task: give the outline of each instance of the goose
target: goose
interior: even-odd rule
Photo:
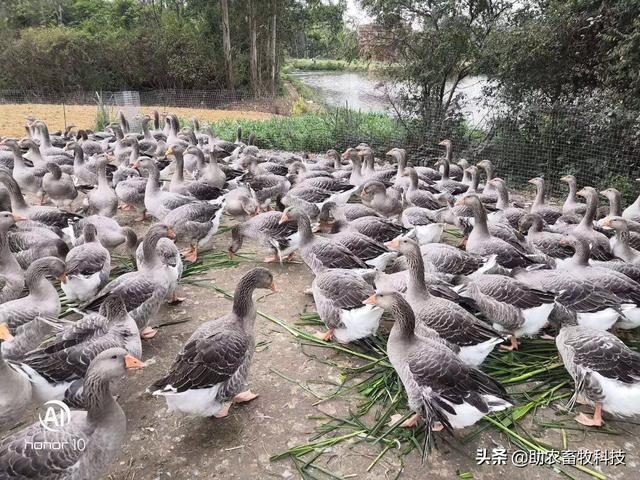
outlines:
[[[511,268],[530,265],[534,263],[525,253],[521,248],[518,248],[502,239],[491,235],[487,223],[487,216],[484,207],[476,195],[469,195],[458,200],[457,203],[466,205],[473,208],[474,216],[474,225],[466,243],[466,250],[470,253],[476,254],[482,256],[496,255],[498,264],[506,268]]]
[[[49,161],[47,164],[48,173],[45,174],[42,180],[42,186],[45,192],[54,203],[58,206],[70,207],[73,201],[78,196],[78,192],[70,175],[63,172],[57,164]]]
[[[510,205],[508,189],[507,189],[505,181],[496,177],[488,181],[486,185],[495,187],[497,196],[496,207],[497,211],[491,213],[488,217],[489,221],[492,223],[500,222],[507,223],[514,228],[518,228],[521,220],[527,213],[527,211],[521,208]]]
[[[51,159],[57,163],[61,160],[72,160],[72,157],[62,148],[53,146],[52,144],[47,125],[41,121],[37,121],[35,124],[35,131],[37,132],[40,143],[39,149],[42,156],[48,161]]]
[[[66,212],[57,208],[48,206],[29,206],[26,202],[20,188],[17,183],[6,170],[0,170],[0,183],[8,190],[11,200],[12,213],[51,227],[63,228],[67,227],[69,221],[77,220],[79,217],[72,213]]]
[[[9,212],[0,212],[0,278],[3,284],[0,290],[0,304],[16,299],[22,294],[24,283],[24,273],[20,265],[10,250],[8,231],[17,222],[23,218],[14,215]]]
[[[371,216],[380,217],[380,214],[371,208],[359,203],[354,203],[338,204],[335,202],[325,201],[320,209],[318,220],[322,225],[327,226],[331,224],[332,219],[343,218],[347,221],[351,221],[363,217]]]
[[[536,213],[540,215],[546,223],[553,224],[563,213],[556,208],[545,204],[546,187],[545,180],[540,177],[535,177],[527,182],[535,186],[537,191],[536,196],[530,210],[531,213]]]
[[[502,349],[509,350],[517,349],[519,345],[518,338],[535,336],[547,324],[548,318],[554,307],[555,294],[532,288],[517,280],[503,275],[491,274],[480,274],[469,278],[460,276],[462,288],[456,291],[462,296],[471,298],[486,318],[491,320],[493,328],[497,331],[509,334],[511,342],[510,346],[501,346]]]
[[[405,192],[405,197],[408,203],[414,206],[435,210],[441,208],[440,201],[430,192],[426,190],[420,190],[418,186],[418,174],[411,166],[404,169],[404,175],[409,177],[410,181],[409,187]]]
[[[611,248],[608,238],[603,234],[593,229],[593,225],[598,207],[598,192],[592,187],[585,187],[577,194],[587,199],[587,209],[580,223],[568,232],[572,235],[578,237],[591,244],[591,259],[606,261],[612,259]]]
[[[206,137],[207,136],[209,148],[212,149],[218,149],[230,154],[235,150],[236,146],[233,142],[229,142],[222,139],[217,138],[212,128],[209,126],[204,129]]]
[[[249,390],[243,390],[249,371],[255,348],[255,332],[256,306],[252,296],[256,288],[276,290],[272,274],[265,268],[257,267],[245,274],[236,286],[232,310],[229,314],[203,324],[194,332],[176,357],[168,372],[160,379],[154,382],[148,389],[151,394],[164,397],[170,411],[176,411],[189,415],[197,416],[223,418],[227,416],[232,403],[248,402],[258,397]]]
[[[403,207],[399,192],[393,188],[387,189],[383,183],[375,180],[369,180],[362,185],[361,198],[363,204],[375,210],[382,215],[388,217],[398,216],[402,213]]]
[[[404,171],[407,166],[407,153],[405,149],[393,148],[385,154],[396,161],[397,167],[397,175],[395,181],[395,186],[402,188],[407,186],[408,178],[403,175]],[[414,166],[413,167],[419,178],[419,185],[427,185],[442,178],[442,175],[436,170],[432,168],[423,166]]]
[[[227,176],[218,163],[218,157],[214,151],[212,151],[209,156],[209,161],[205,162],[204,154],[202,157],[198,157],[199,161],[197,168],[195,177],[199,180],[204,181],[220,189],[224,188],[227,182]],[[194,147],[189,147],[190,149]]]
[[[640,265],[640,252],[629,245],[629,230],[626,219],[619,217],[611,217],[609,216],[603,220],[602,226],[606,228],[612,228],[615,232],[615,236],[611,244],[613,256],[621,259],[626,262],[636,265]]]
[[[410,305],[399,293],[376,291],[365,303],[379,306],[392,315],[394,322],[387,344],[387,350],[391,364],[402,382],[408,398],[409,408],[415,412],[414,416],[404,422],[403,427],[414,427],[422,417],[427,429],[425,443],[428,448],[431,444],[431,433],[444,427],[449,430],[462,428],[472,425],[489,413],[505,410],[513,405],[504,388],[497,382],[481,371],[463,362],[457,354],[437,336],[421,336],[416,333],[416,319]],[[394,417],[391,423],[398,423]]]
[[[405,257],[408,265],[409,275],[407,290],[405,296],[413,308],[418,324],[418,333],[423,325],[440,334],[438,335],[445,340],[460,347],[459,357],[471,365],[480,365],[491,352],[495,346],[503,342],[503,337],[488,326],[485,325],[459,305],[449,300],[431,295],[428,290],[425,281],[425,269],[419,245],[411,239],[405,238],[400,238],[387,243],[389,247],[402,253]]]
[[[321,266],[312,283],[311,290],[318,314],[328,329],[325,333],[316,333],[315,336],[325,341],[330,341],[334,338],[340,343],[347,343],[376,334],[383,311],[384,310],[370,305],[363,305],[363,301],[370,297],[374,292],[373,288],[359,275],[351,270],[328,268]]]
[[[116,220],[111,218],[97,215],[92,215],[79,220],[71,229],[75,245],[79,245],[84,242],[83,233],[84,227],[88,224],[94,225],[97,231],[97,237],[101,244],[107,249],[111,251],[123,244],[128,252],[134,251],[138,244],[138,238],[134,231],[129,227],[121,227]]]
[[[373,267],[379,270],[384,270],[389,262],[395,259],[399,255],[395,252],[392,252],[382,243],[375,240],[370,237],[355,230],[347,228],[329,237],[332,240],[343,246],[363,261],[369,266]]]
[[[190,147],[186,150],[179,144],[169,148],[166,155],[175,157],[175,171],[169,185],[169,191],[173,193],[177,193],[193,197],[200,200],[211,200],[219,197],[222,193],[221,189],[203,180],[189,182],[185,182],[184,177],[184,153],[197,151],[199,157],[204,155],[198,147]]]
[[[350,229],[366,235],[379,242],[385,242],[393,239],[408,232],[408,230],[401,225],[388,219],[378,216],[371,216],[361,217],[347,222],[345,219],[341,219],[339,213],[334,214],[338,216],[331,226],[330,233],[337,233],[343,230]]]
[[[226,196],[225,213],[240,221],[244,221],[260,212],[260,205],[251,189],[246,187],[240,187],[230,191]]]
[[[228,250],[229,256],[232,257],[241,249],[245,238],[252,239],[256,241],[262,246],[272,251],[273,255],[269,256],[264,259],[265,263],[279,261],[290,256],[296,251],[299,246],[300,234],[299,236],[297,222],[291,221],[284,223],[280,223],[282,215],[281,212],[263,212],[231,228],[231,232],[232,242]]]
[[[42,205],[44,200],[45,194],[42,184],[43,176],[46,174],[47,170],[41,167],[30,167],[25,164],[20,147],[14,139],[9,139],[2,142],[2,144],[7,146],[13,152],[13,162],[14,166],[12,171],[12,175],[22,190],[35,194]]]
[[[438,160],[435,164],[436,166],[441,167],[442,178],[434,183],[440,190],[445,191],[453,195],[464,193],[469,187],[469,186],[450,178],[451,162],[453,149],[451,140],[444,140],[439,143],[440,146],[445,146],[446,154],[444,158]]]
[[[621,215],[626,221],[640,222],[640,194],[633,203],[623,210]],[[640,181],[640,179],[636,179],[636,181]]]
[[[569,192],[565,201],[562,207],[562,215],[584,215],[586,211],[587,207],[584,203],[579,202],[576,195],[577,191],[577,181],[574,175],[563,175],[560,180],[568,184]]]
[[[573,319],[580,325],[608,331],[619,318],[621,314],[620,307],[624,301],[597,281],[580,276],[568,269],[548,270],[527,270],[518,268],[513,271],[512,275],[517,279],[533,288],[556,293],[556,306],[550,317],[555,322]],[[583,257],[588,249],[586,244],[579,254]]]
[[[150,132],[149,125],[151,118],[149,115],[143,115],[139,117],[140,123],[142,129],[143,137],[139,142],[140,149],[144,152],[152,153],[156,150],[158,142],[155,138]]]
[[[81,148],[84,154],[89,156],[96,155],[103,153],[103,150],[100,142],[90,139],[86,130],[82,129],[77,131],[76,142]],[[67,145],[64,149],[65,151],[68,150]],[[74,172],[75,170],[75,158],[74,160]]]
[[[121,348],[113,348],[104,351],[91,362],[84,380],[84,394],[87,406],[86,410],[75,410],[70,413],[68,422],[63,426],[52,431],[39,422],[4,437],[0,442],[0,477],[9,479],[30,478],[98,478],[104,475],[107,469],[119,453],[126,438],[126,417],[110,391],[110,382],[121,377],[129,370],[141,368],[144,364]],[[31,439],[40,439],[46,444],[60,445],[60,449],[49,449],[24,448]],[[79,444],[86,445],[84,449],[76,448]]]
[[[486,260],[479,256],[470,254],[465,251],[451,245],[444,243],[432,243],[420,246],[420,251],[425,265],[430,269],[443,274],[451,276],[462,275],[468,275],[480,270],[482,272],[491,270],[495,262],[495,257],[491,257]],[[406,270],[408,267],[405,257],[399,257],[394,263],[392,268],[397,271],[400,270]]]
[[[601,226],[607,217],[622,217],[621,200],[621,193],[614,188],[608,188],[599,193],[607,198],[609,202],[609,211],[605,218],[598,220],[597,224]],[[629,235],[629,245],[635,249],[640,249],[640,222],[624,219],[626,222]],[[610,240],[610,244],[613,249],[615,242],[615,238]]]
[[[595,407],[594,415],[590,417],[580,412],[574,419],[579,423],[586,426],[600,427],[604,422],[601,415],[603,411],[622,417],[637,415],[640,411],[638,407],[640,403],[640,355],[632,350],[613,334],[601,330],[578,325],[573,322],[566,322],[562,327],[556,338],[556,345],[565,368],[575,382],[575,394],[568,404],[571,408],[578,398]]]
[[[54,257],[45,257],[35,261],[30,265],[25,274],[25,284],[28,291],[28,295],[0,304],[0,323],[6,323],[12,330],[32,320],[37,316],[42,315],[57,318],[60,312],[60,301],[56,289],[45,276],[51,276],[56,277],[62,281],[65,277],[65,265],[63,261]]]
[[[81,306],[84,309],[92,309],[104,297],[111,294],[121,296],[125,301],[127,310],[136,322],[142,338],[147,339],[153,338],[157,333],[155,329],[147,326],[152,316],[157,313],[172,287],[170,279],[167,275],[163,275],[163,267],[156,249],[159,239],[165,237],[175,239],[175,232],[164,224],[154,224],[149,229],[143,241],[143,253],[146,269],[126,273],[111,281],[99,292],[94,300]]]
[[[218,204],[202,201],[191,202],[178,207],[168,212],[164,218],[164,223],[176,232],[177,240],[188,242],[190,246],[183,254],[186,260],[193,262],[197,261],[198,255],[198,250],[208,244],[213,236],[217,233],[224,210],[224,198],[222,203]]]
[[[151,158],[141,158],[134,164],[134,168],[148,170],[148,176],[145,189],[144,204],[147,211],[158,220],[162,221],[167,215],[172,210],[197,200],[194,197],[160,190],[159,186],[160,178],[160,172]]]
[[[303,212],[297,209],[289,207],[282,214],[280,223],[284,224],[292,221],[296,221],[298,225],[299,241],[299,251],[303,260],[311,270],[315,272],[321,265],[330,268],[344,268],[348,269],[359,268],[364,269],[368,268],[367,264],[353,253],[341,244],[333,240],[325,238],[314,236],[311,227],[311,223],[309,217]]]
[[[166,277],[170,285],[167,296],[169,304],[178,304],[186,299],[183,297],[179,297],[176,293],[179,281],[182,276],[184,267],[182,259],[177,247],[171,239],[162,237],[159,240],[156,247],[156,253],[159,258],[161,266],[161,271]],[[153,261],[147,261],[144,256],[144,250],[143,243],[140,243],[135,253],[136,264],[138,271],[148,270],[155,274]]]
[[[562,243],[573,247],[575,251],[573,256],[562,264],[563,268],[584,280],[600,285],[622,300],[621,312],[623,316],[615,326],[624,329],[631,329],[640,326],[640,284],[632,280],[627,276],[609,267],[610,262],[600,262],[593,265],[589,265],[589,254],[590,246],[583,238],[572,235],[564,238]]]
[[[38,348],[30,352],[20,360],[19,366],[29,377],[32,383],[34,399],[41,403],[53,400],[62,400],[67,390],[73,382],[83,378],[91,361],[104,351],[114,347],[121,347],[135,357],[141,357],[142,349],[139,333],[136,323],[126,311],[124,300],[117,295],[110,295],[101,305],[99,313],[88,313],[77,321],[66,325],[63,329],[47,340]]]
[[[546,231],[544,229],[544,221],[540,215],[535,213],[527,213],[520,220],[520,227],[521,231],[527,231],[526,240],[531,247],[540,251],[545,254],[555,258],[563,259],[571,257],[574,254],[572,249],[561,243],[564,237],[562,234]]]
[[[66,278],[61,282],[61,287],[68,299],[78,302],[82,302],[94,297],[97,292],[105,285],[108,279],[111,267],[111,257],[108,250],[98,240],[96,227],[91,223],[86,223],[83,229],[83,243],[71,249],[66,256]]]
[[[120,169],[114,173],[113,182],[115,192],[117,197],[122,203],[122,210],[134,208],[138,214],[136,221],[143,221],[147,218],[147,214],[145,204],[145,196],[147,179],[141,176],[135,169],[127,167],[123,169]]]
[[[486,205],[497,203],[498,195],[494,184],[491,187],[489,193],[485,193],[483,192],[489,188],[488,183],[495,179],[488,180],[484,188],[479,188],[479,172],[477,166],[470,166],[465,169],[465,173],[468,173],[470,180],[469,187],[462,195],[474,194]]]
[[[100,215],[108,217],[112,217],[116,214],[118,205],[118,197],[115,191],[111,186],[106,174],[106,166],[108,161],[106,157],[101,157],[97,163],[97,187],[89,191],[87,195],[87,204],[90,214],[95,215]]]
[[[497,184],[490,182],[495,178],[495,168],[493,164],[490,160],[486,159],[478,162],[477,167],[482,168],[485,172],[486,179],[484,187],[482,192],[485,197],[486,201],[490,198],[495,202],[497,201],[499,195],[497,189]]]
[[[77,142],[69,142],[64,148],[67,150],[73,150],[74,154],[73,174],[78,184],[87,185],[96,185],[98,181],[98,177],[95,170],[95,164],[90,164],[85,158],[85,153],[81,144]]]
[[[22,417],[25,410],[32,402],[32,386],[27,375],[22,372],[11,363],[6,360],[5,356],[4,349],[0,348],[0,432],[4,432],[19,421]],[[0,324],[0,347],[5,346],[5,342],[10,342],[13,338],[8,328],[5,324]]]

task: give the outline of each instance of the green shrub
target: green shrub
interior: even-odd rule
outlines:
[[[264,121],[251,120],[233,121],[222,121],[211,124],[217,136],[229,140],[234,140],[237,127],[241,126],[246,133],[252,132],[256,134],[256,143],[260,148],[279,149],[290,151],[322,152],[332,148],[341,151],[362,142],[367,142],[380,154],[395,146],[402,146],[406,140],[406,135],[402,127],[389,117],[383,114],[354,112],[343,109],[338,109],[325,113],[314,112],[292,117],[277,117]]]

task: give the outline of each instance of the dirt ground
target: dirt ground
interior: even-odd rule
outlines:
[[[0,136],[16,136],[20,137],[24,135],[23,125],[27,116],[35,117],[46,122],[51,132],[64,129],[66,125],[91,126],[95,124],[97,105],[68,105],[64,107],[60,105],[40,104],[0,104]],[[187,119],[196,116],[201,122],[213,122],[221,120],[237,120],[241,119],[264,120],[271,118],[274,114],[259,111],[241,110],[219,110],[171,107],[170,111],[179,117]],[[161,112],[167,111],[167,107],[146,107],[141,107],[141,113],[150,113],[154,110]],[[115,111],[111,112],[115,115]]]

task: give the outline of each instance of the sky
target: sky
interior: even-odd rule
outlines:
[[[370,16],[366,14],[359,4],[358,0],[347,0],[347,10],[346,15],[347,19],[353,21],[357,25],[371,23],[372,20]]]

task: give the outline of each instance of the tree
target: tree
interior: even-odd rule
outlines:
[[[462,97],[457,90],[461,81],[477,72],[483,60],[487,47],[487,38],[497,26],[513,2],[505,0],[426,0],[409,2],[401,0],[363,0],[362,3],[377,22],[391,32],[395,38],[400,53],[400,66],[394,71],[400,92],[399,97],[401,105],[398,111],[403,113],[406,124],[421,135],[428,134],[430,141],[452,134],[451,130],[460,120],[457,115]]]
[[[234,78],[231,48],[229,17],[228,3],[227,0],[220,0],[222,16],[223,44],[224,49],[225,69],[227,80],[227,85],[229,89],[234,90]]]

